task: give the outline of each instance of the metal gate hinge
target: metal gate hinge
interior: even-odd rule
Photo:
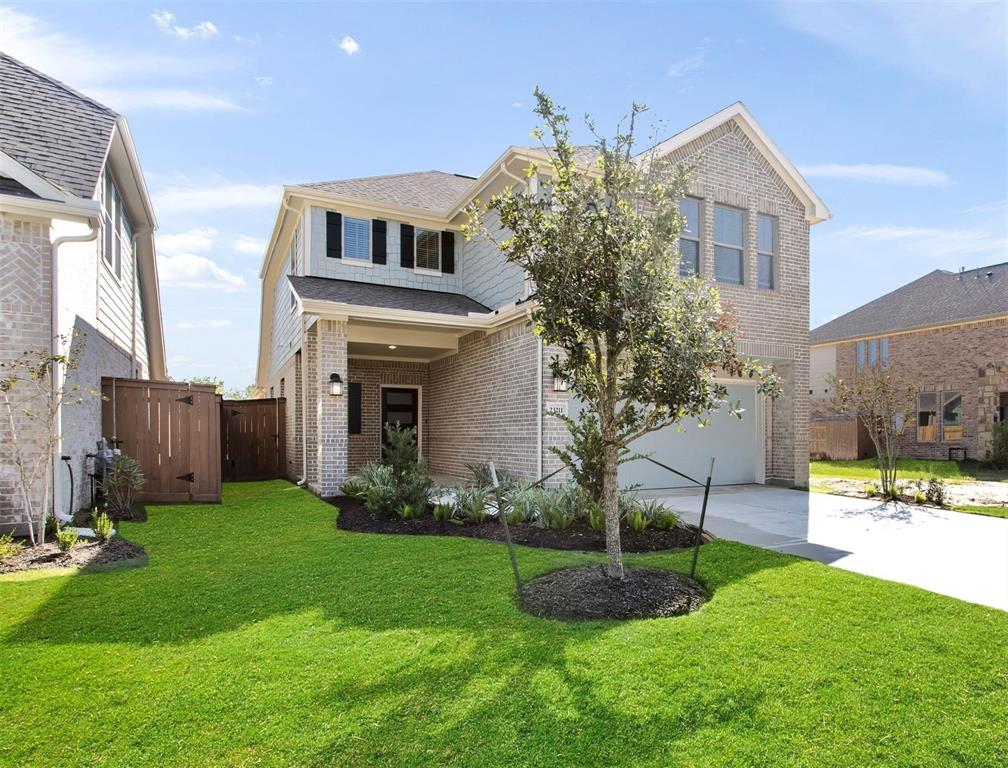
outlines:
[[[193,405],[193,395],[190,394],[176,399],[177,402],[183,402],[189,405]]]
[[[177,480],[183,480],[191,483],[194,482],[194,472],[190,472],[176,477]]]

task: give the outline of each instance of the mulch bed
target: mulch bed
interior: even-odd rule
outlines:
[[[17,554],[0,562],[0,574],[20,571],[56,568],[86,568],[121,561],[141,558],[146,556],[146,551],[138,545],[117,537],[103,544],[96,540],[82,539],[67,552],[61,552],[55,542],[50,542],[34,547],[26,546]]]
[[[429,516],[406,520],[396,517],[373,517],[358,499],[343,496],[326,499],[340,509],[336,526],[343,530],[374,533],[421,535],[462,536],[503,542],[505,538],[503,525],[492,518],[482,523],[462,522],[440,522]],[[565,530],[548,529],[528,524],[511,526],[512,541],[517,544],[532,547],[579,551],[605,551],[605,533],[591,529],[584,520],[578,520]],[[695,544],[696,526],[684,525],[666,530],[650,528],[638,533],[624,526],[621,532],[622,550],[628,553],[642,553],[689,547]],[[713,537],[704,533],[703,542],[709,541]]]
[[[591,565],[563,569],[546,574],[527,583],[523,589],[522,608],[535,616],[568,619],[622,619],[670,617],[683,615],[696,610],[709,600],[709,594],[701,584],[681,573],[653,568],[626,568],[622,580],[607,577],[603,566]]]
[[[146,522],[148,518],[146,509],[144,504],[138,502],[133,504],[130,515],[124,515],[110,514],[110,518],[114,524],[124,521],[141,523]],[[92,512],[86,508],[78,511],[74,514],[74,524],[79,527],[92,527],[93,522],[92,517]]]

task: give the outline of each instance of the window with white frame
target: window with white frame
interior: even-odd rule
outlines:
[[[722,282],[743,285],[744,215],[742,210],[715,204],[714,211],[714,264],[715,280]]]
[[[361,261],[370,261],[371,257],[370,242],[370,221],[343,216],[343,234],[344,238],[343,249],[343,258]]]
[[[102,207],[101,226],[103,235],[102,246],[103,260],[108,268],[119,278],[122,273],[122,264],[124,250],[128,258],[132,256],[132,245],[133,231],[128,221],[121,197],[110,174],[106,171],[103,179],[101,199]]]
[[[679,271],[680,275],[684,277],[699,274],[700,232],[700,201],[693,198],[683,198],[679,204],[679,209],[685,221],[680,232],[679,247],[680,260]]]
[[[415,268],[422,269],[440,271],[440,232],[419,228],[415,228]]]
[[[766,215],[758,215],[757,220],[757,287],[765,289],[774,289],[774,256],[776,248],[776,219]]]

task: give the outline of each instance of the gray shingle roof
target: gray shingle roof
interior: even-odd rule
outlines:
[[[1008,314],[1008,262],[958,273],[942,270],[936,270],[910,283],[826,323],[811,331],[810,340],[813,344],[887,333],[896,331]]]
[[[79,197],[91,198],[96,188],[117,117],[116,113],[49,77],[0,52],[0,150],[51,183]]]
[[[458,294],[327,278],[303,276],[287,276],[296,293],[303,299],[330,301],[360,306],[407,310],[464,316],[471,312],[490,313],[489,308],[465,296]]]
[[[472,177],[436,171],[417,172],[301,184],[299,186],[351,197],[380,202],[387,202],[435,211],[448,210],[476,180]]]

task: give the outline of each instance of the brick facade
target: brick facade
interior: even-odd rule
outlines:
[[[804,206],[736,123],[730,120],[669,155],[669,161],[693,167],[691,196],[701,200],[700,272],[708,280],[716,283],[723,303],[736,314],[742,351],[772,362],[784,385],[784,393],[767,408],[766,480],[770,483],[798,486],[808,486],[809,349],[808,340],[809,297],[809,229]],[[730,205],[745,211],[743,286],[714,281],[714,204]],[[770,215],[777,221],[773,290],[761,289],[756,286],[757,268],[756,241],[758,214]]]
[[[11,360],[30,349],[49,349],[51,338],[50,296],[51,288],[50,230],[48,222],[24,220],[0,212],[0,360]],[[5,413],[0,423],[0,533],[5,531],[23,519],[24,504],[16,467],[10,431]],[[23,440],[22,447],[27,461],[34,461],[42,449],[41,440],[31,443],[30,420],[15,415],[15,421]],[[36,398],[18,401],[21,410],[28,408],[42,409],[45,405]],[[32,390],[23,384],[13,396],[23,398]],[[35,502],[40,505],[43,494],[40,481]]]
[[[889,368],[921,392],[957,392],[962,394],[962,440],[944,440],[940,430],[935,442],[918,442],[915,425],[908,427],[900,444],[904,456],[927,459],[949,459],[949,449],[965,449],[967,458],[982,460],[988,457],[999,400],[1003,392],[1008,398],[1008,317],[940,328],[889,335]],[[836,368],[838,378],[850,379],[856,371],[856,341],[836,343]],[[827,401],[819,399],[813,419],[831,418]]]

